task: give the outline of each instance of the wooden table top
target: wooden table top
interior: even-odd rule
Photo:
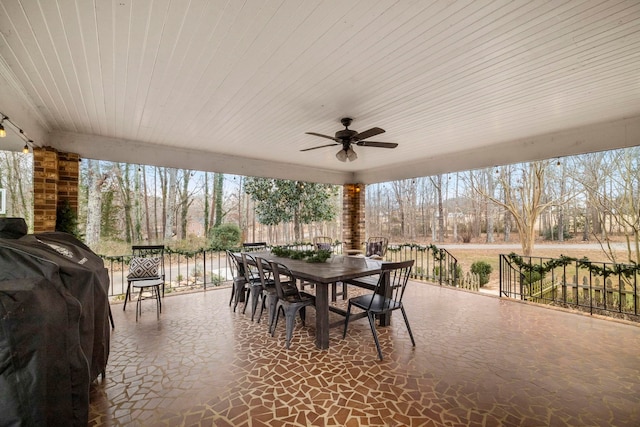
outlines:
[[[331,259],[323,263],[315,263],[274,256],[270,251],[257,251],[249,253],[255,257],[259,257],[271,261],[276,261],[288,267],[296,277],[312,282],[319,283],[332,283],[377,274],[381,271],[381,262],[360,257],[355,257],[334,255]]]

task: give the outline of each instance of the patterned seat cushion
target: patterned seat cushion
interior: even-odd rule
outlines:
[[[332,251],[332,247],[330,243],[318,243],[316,244],[317,250],[319,250]]]
[[[128,278],[153,278],[158,277],[158,270],[160,263],[160,258],[151,258],[133,257],[130,262]]]
[[[367,245],[366,251],[366,255],[367,257],[375,255],[380,256],[382,256],[382,250],[383,242],[369,242]]]

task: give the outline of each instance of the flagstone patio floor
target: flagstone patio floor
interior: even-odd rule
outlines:
[[[115,323],[106,378],[91,385],[90,426],[554,426],[640,426],[640,325],[558,310],[424,283],[410,282],[404,299],[416,343],[413,348],[400,313],[394,314],[391,326],[378,329],[385,359],[379,362],[367,318],[351,322],[346,339],[342,339],[342,327],[331,328],[329,350],[317,350],[314,344],[314,309],[308,309],[306,327],[298,319],[290,350],[284,348],[284,321],[280,321],[274,338],[267,333],[266,315],[260,323],[251,322],[249,310],[244,314],[229,307],[230,288],[164,297],[160,319],[156,319],[154,301],[143,301],[142,317],[136,323],[134,303],[123,312],[121,304],[112,304]]]

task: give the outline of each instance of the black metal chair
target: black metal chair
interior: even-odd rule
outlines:
[[[381,258],[385,256],[387,250],[388,244],[388,238],[384,237],[371,237],[367,240],[365,250],[365,256],[369,257],[376,256]]]
[[[156,300],[158,319],[161,312],[162,305],[160,292],[164,297],[165,283],[164,256],[164,245],[133,245],[132,250],[133,256],[130,261],[129,270],[127,277],[128,282],[123,311],[126,309],[127,302],[131,300],[131,296],[132,290],[138,290],[138,297],[136,305],[136,322],[141,314],[141,303],[143,299],[152,298]],[[145,297],[143,292],[151,292],[151,297]]]
[[[315,250],[328,250],[333,252],[333,241],[331,237],[325,236],[317,236],[313,238],[313,245]]]
[[[264,297],[263,292],[262,280],[258,270],[258,263],[255,257],[248,253],[243,252],[242,254],[244,274],[249,291],[251,303],[251,319],[253,322],[258,305],[261,301]],[[247,306],[246,302],[243,311],[244,315]]]
[[[401,309],[407,329],[413,345],[415,348],[415,342],[402,301],[411,270],[414,264],[414,260],[408,260],[409,261],[383,263],[381,267],[381,273],[374,289],[374,293],[359,296],[349,299],[343,334],[343,339],[346,338],[346,334],[351,314],[352,305],[364,311],[369,320],[370,326],[377,348],[379,359],[383,360],[381,348],[375,326],[375,316],[388,314],[395,310]]]
[[[315,306],[315,296],[303,292],[299,292],[295,287],[295,293],[289,295],[285,294],[282,277],[287,277],[287,282],[295,284],[297,279],[293,274],[285,265],[275,262],[270,262],[271,269],[278,298],[276,305],[274,321],[271,326],[271,333],[274,337],[278,321],[280,310],[284,314],[286,326],[286,348],[289,349],[295,323],[295,316],[299,311],[303,326],[305,324],[306,310],[306,306]]]
[[[248,299],[249,288],[248,288],[246,279],[244,274],[243,265],[241,266],[237,259],[231,251],[226,251],[227,255],[227,258],[233,278],[233,283],[229,306],[233,303],[233,310],[235,313],[237,305],[241,302],[246,303]]]
[[[260,311],[258,315],[257,323],[260,323],[261,317],[265,306],[268,306],[268,326],[270,327],[273,321],[273,317],[275,313],[275,307],[277,300],[277,293],[268,261],[259,257],[255,257],[259,278],[261,279],[262,291],[262,302],[260,306]]]
[[[262,251],[267,249],[267,243],[265,242],[246,242],[242,244],[242,248],[243,252],[247,252]]]
[[[265,306],[268,307],[268,312],[269,318],[268,323],[269,327],[272,325],[276,310],[275,310],[278,298],[272,271],[269,261],[263,258],[255,257],[259,276],[261,280],[263,290],[262,295],[262,302],[257,321],[259,323]],[[298,290],[295,281],[288,280],[284,280],[280,276],[280,283],[286,296],[297,294]]]

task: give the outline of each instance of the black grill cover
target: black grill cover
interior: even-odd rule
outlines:
[[[22,218],[0,218],[0,238],[15,239],[25,236],[28,232],[26,221]]]
[[[16,239],[0,239],[0,426],[10,425],[43,426],[49,425],[86,426],[88,421],[89,395],[90,382],[106,370],[109,348],[109,336],[108,276],[101,259],[80,241],[65,233],[44,233],[37,235],[29,235]]]

